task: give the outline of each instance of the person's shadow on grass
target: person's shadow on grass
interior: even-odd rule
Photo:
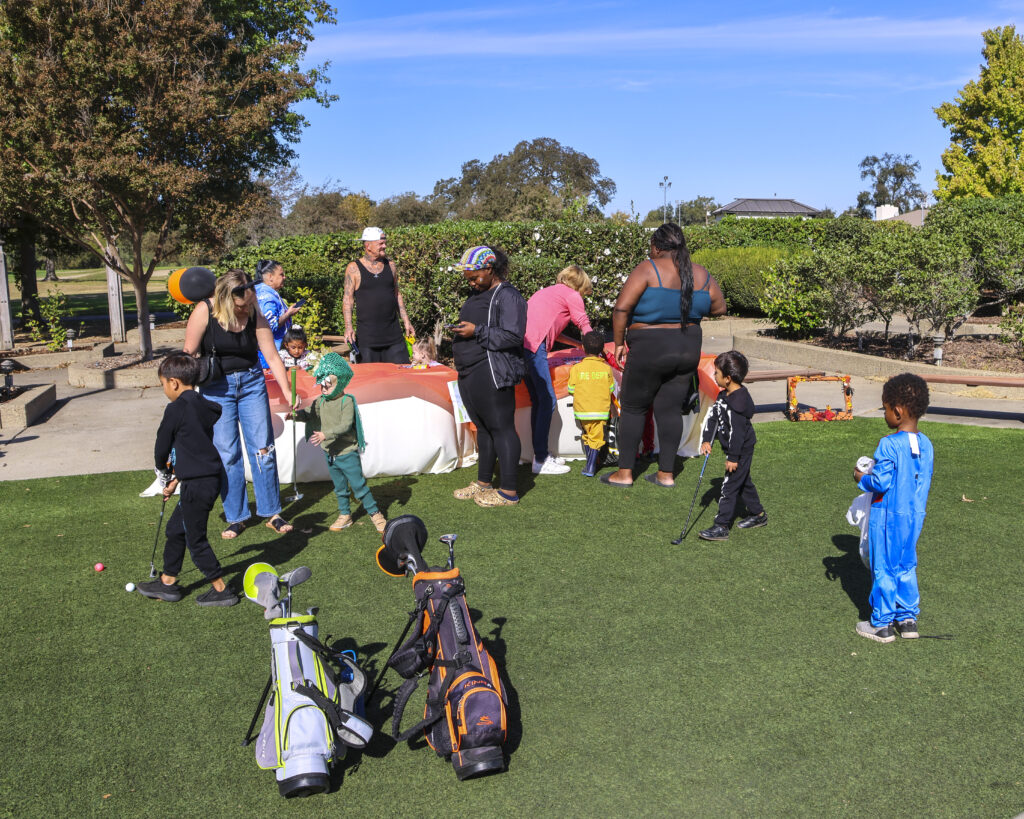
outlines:
[[[402,476],[372,487],[372,494],[381,512],[388,518],[395,516],[398,513],[391,513],[391,510],[396,503],[403,508],[407,506],[411,498],[411,487],[418,482],[416,478],[411,476]]]
[[[861,559],[859,551],[860,537],[850,534],[840,534],[832,536],[832,542],[842,554],[825,556],[822,560],[826,579],[832,581],[839,580],[841,586],[857,609],[860,619],[869,619],[871,612],[869,599],[872,583],[871,575]]]
[[[507,644],[500,634],[507,622],[506,617],[495,617],[490,621],[495,627],[483,638],[486,648],[494,660],[506,695],[507,731],[504,749],[507,770],[510,756],[520,745],[522,738],[521,706],[517,690],[512,686],[507,673]],[[482,612],[471,608],[470,613],[474,623],[482,617]]]

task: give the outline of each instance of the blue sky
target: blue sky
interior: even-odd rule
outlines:
[[[646,212],[663,204],[659,182],[668,175],[671,201],[709,194],[723,204],[740,197],[783,197],[839,212],[854,202],[862,185],[857,164],[868,154],[909,153],[922,164],[918,182],[930,192],[949,136],[932,111],[979,74],[983,30],[1024,18],[1024,0],[914,3],[771,3],[589,2],[582,0],[506,3],[453,2],[364,4],[337,1],[338,25],[320,27],[307,55],[312,63],[331,61],[329,90],[340,97],[328,110],[304,103],[300,110],[311,122],[297,147],[299,171],[308,183],[334,182],[377,199],[404,192],[429,193],[438,179],[458,176],[463,162],[509,152],[518,141],[549,136],[596,159],[619,189],[606,211]]]

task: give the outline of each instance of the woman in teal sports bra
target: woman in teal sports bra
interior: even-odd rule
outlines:
[[[658,432],[658,472],[647,479],[661,486],[674,486],[674,466],[683,426],[682,410],[689,396],[702,345],[701,318],[726,314],[726,304],[720,287],[706,269],[692,263],[681,227],[667,222],[652,234],[649,258],[636,266],[623,285],[613,311],[615,359],[624,369],[620,394],[619,451],[619,469],[602,477],[602,482],[617,486],[627,486],[633,483],[633,471],[647,411],[653,406]]]

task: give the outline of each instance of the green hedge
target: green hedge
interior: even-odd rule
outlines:
[[[779,261],[792,255],[792,251],[787,248],[750,246],[741,247],[704,249],[696,251],[693,255],[694,262],[707,268],[717,281],[723,290],[730,312],[739,311],[745,314],[763,315],[761,304],[765,294],[765,276]]]
[[[396,228],[388,230],[388,253],[400,271],[403,298],[412,321],[419,333],[431,332],[436,321],[453,322],[466,294],[461,275],[450,269],[466,248],[479,244],[495,244],[510,256],[510,279],[527,298],[539,288],[552,284],[558,271],[567,264],[580,264],[594,280],[594,293],[586,300],[588,313],[595,323],[609,324],[612,307],[625,277],[648,253],[651,229],[633,224],[621,225],[608,222],[557,222],[523,223],[456,221],[431,225]],[[324,314],[337,333],[343,328],[342,299],[342,277],[345,265],[360,255],[363,248],[356,234],[339,233],[333,235],[288,237],[236,250],[220,261],[219,267],[238,266],[251,271],[259,258],[273,258],[282,263],[288,276],[281,294],[290,301],[298,287],[311,288],[324,308]],[[789,247],[808,246],[821,237],[829,220],[768,219],[728,219],[709,227],[688,227],[686,233],[691,252],[776,243]],[[736,304],[752,310],[757,303],[747,292],[758,288],[737,272],[737,286],[744,294],[733,297]],[[758,258],[769,255],[764,247],[757,247]]]

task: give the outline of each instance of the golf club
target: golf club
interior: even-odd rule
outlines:
[[[449,556],[448,561],[448,569],[450,570],[454,568],[454,543],[457,538],[457,534],[445,534],[440,537],[439,541],[448,545]]]
[[[712,451],[710,449],[704,460],[686,522],[678,538],[671,541],[672,545],[680,545],[687,534],[692,513],[697,499],[704,474]],[[716,418],[716,422],[711,441],[712,447],[717,436],[718,426],[718,418]]]
[[[299,491],[297,485],[297,435],[296,420],[292,416],[293,460],[292,464],[293,474],[293,495],[288,500],[289,503],[295,502],[302,499],[303,495]],[[296,377],[297,371],[294,367],[291,372],[291,383],[292,401],[295,402],[296,390]]]
[[[152,579],[158,576],[155,570],[155,555],[162,527],[162,522],[166,508],[167,496],[162,497],[161,509],[157,526],[152,553],[151,552],[150,571],[149,577]]]

